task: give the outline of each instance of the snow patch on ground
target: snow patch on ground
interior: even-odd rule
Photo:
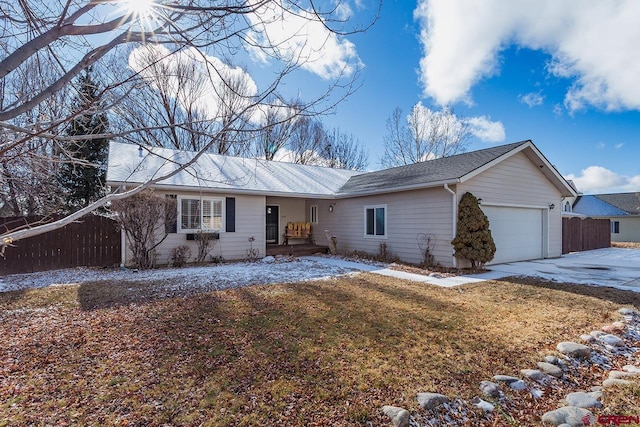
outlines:
[[[261,284],[298,282],[321,279],[325,280],[336,276],[359,271],[354,265],[329,264],[310,259],[286,259],[271,263],[255,262],[245,262],[229,264],[179,268],[164,268],[137,272],[129,269],[111,269],[77,268],[5,276],[0,279],[0,292],[37,288],[105,281],[118,283],[135,282],[157,282],[172,290],[184,290],[190,288],[218,289]]]

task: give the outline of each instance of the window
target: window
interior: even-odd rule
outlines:
[[[310,222],[313,224],[317,224],[318,222],[318,206],[316,205],[314,205],[310,207]]]
[[[611,221],[611,233],[614,234],[619,234],[619,225],[620,225],[619,221]]]
[[[369,236],[373,236],[386,237],[386,205],[379,206],[365,206],[365,237]]]
[[[564,207],[563,211],[566,212],[571,212],[571,205],[569,201],[566,201],[564,205]]]
[[[215,230],[219,231],[223,229],[223,199],[204,199],[180,198],[178,203],[179,231]]]

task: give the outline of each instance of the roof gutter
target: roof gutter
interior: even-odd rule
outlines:
[[[186,192],[199,192],[197,193],[207,192],[219,194],[238,194],[247,195],[266,196],[317,199],[335,199],[334,193],[298,193],[279,191],[251,190],[247,190],[239,188],[228,188],[222,187],[214,188],[193,186],[169,185],[160,183],[152,185],[154,189],[165,191]],[[107,181],[107,184],[113,187],[132,186],[142,185],[143,183]]]
[[[453,190],[449,188],[448,183],[444,183],[444,189],[449,192],[452,196],[452,239],[456,237],[457,223],[457,195]],[[453,268],[457,268],[457,260],[454,253],[452,254]]]
[[[462,181],[458,178],[453,179],[443,180],[438,181],[394,187],[379,188],[371,190],[366,190],[358,192],[351,192],[337,193],[335,196],[336,199],[341,199],[345,198],[369,196],[373,195],[386,194],[392,192],[396,192],[417,190],[440,187],[444,184],[446,189],[448,184],[456,184]]]

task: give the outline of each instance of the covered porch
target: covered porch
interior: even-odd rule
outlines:
[[[265,199],[265,242],[268,255],[272,246],[312,246],[325,244],[326,239],[318,224],[318,206],[310,200],[305,198],[283,197],[270,196]]]

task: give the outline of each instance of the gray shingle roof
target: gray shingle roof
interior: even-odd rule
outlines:
[[[635,192],[633,193],[602,194],[595,195],[598,199],[602,200],[611,205],[631,215],[640,215],[640,192]]]
[[[352,176],[340,190],[338,194],[354,194],[380,190],[385,190],[404,187],[409,187],[456,180],[468,174],[520,146],[531,141],[519,142],[456,155],[398,167]]]

